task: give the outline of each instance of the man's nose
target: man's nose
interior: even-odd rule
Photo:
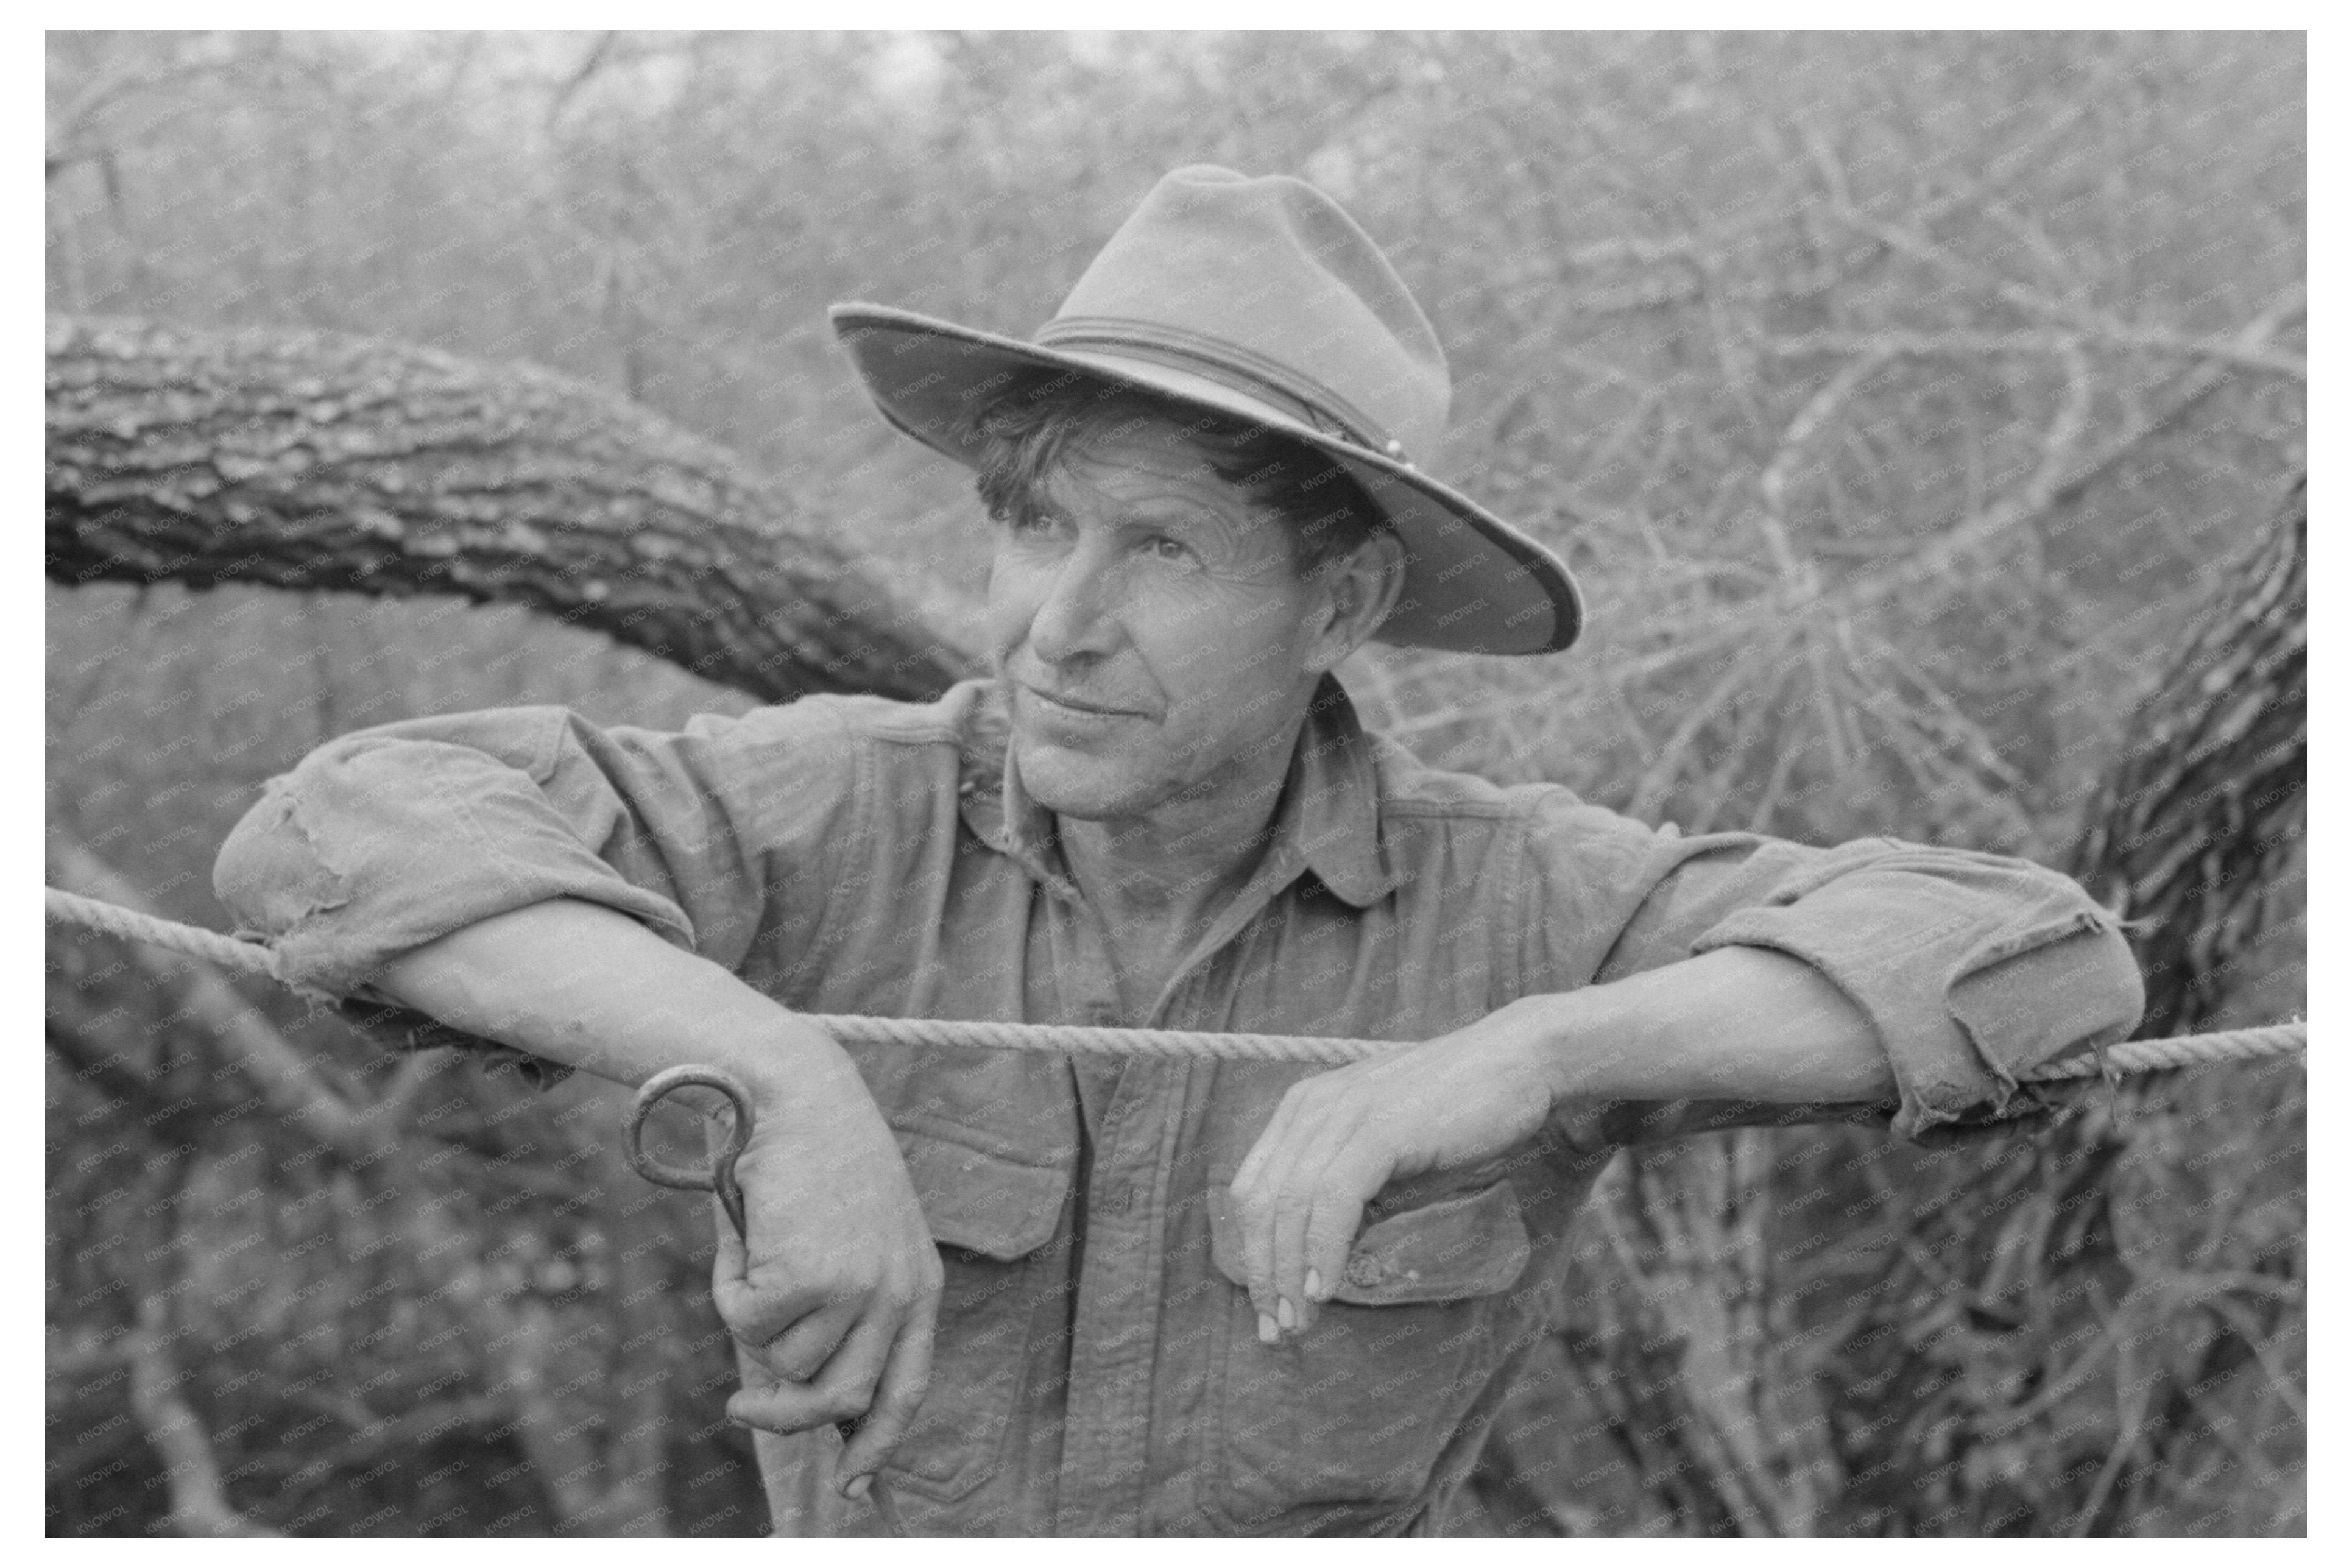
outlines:
[[[1118,637],[1115,612],[1124,589],[1118,563],[1109,551],[1082,543],[1064,556],[1055,568],[1045,595],[1030,624],[1029,641],[1033,654],[1053,665],[1111,651]]]

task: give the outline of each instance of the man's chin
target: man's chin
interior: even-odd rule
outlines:
[[[1015,736],[1013,747],[1024,792],[1036,804],[1057,816],[1078,820],[1097,821],[1130,816],[1150,807],[1149,791],[1118,759],[1097,755],[1038,738]]]

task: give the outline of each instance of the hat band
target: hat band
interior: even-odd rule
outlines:
[[[1093,349],[1195,374],[1267,404],[1324,435],[1334,437],[1401,462],[1408,461],[1402,444],[1330,389],[1267,358],[1223,341],[1156,323],[1110,318],[1060,318],[1036,331],[1033,340],[1040,347]]]

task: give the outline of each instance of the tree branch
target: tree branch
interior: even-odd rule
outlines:
[[[125,946],[132,965],[173,989],[189,1016],[206,1029],[280,1117],[345,1163],[369,1164],[385,1158],[396,1145],[396,1137],[381,1118],[358,1110],[323,1081],[295,1047],[287,1041],[224,979],[204,963],[136,942]],[[59,886],[132,909],[146,909],[136,889],[80,845],[52,836],[49,856]]]
[[[2303,381],[2307,377],[2307,357],[2233,337],[2223,339],[2199,338],[2166,330],[2121,326],[2016,331],[1955,331],[1929,332],[1891,330],[1862,332],[1818,332],[1770,340],[1761,345],[1763,353],[1784,359],[1819,355],[1861,356],[1864,363],[1880,363],[1897,358],[1955,358],[2061,355],[2100,347],[2213,362]]]
[[[784,490],[641,408],[580,384],[527,367],[478,365],[414,347],[331,334],[285,331],[208,331],[131,321],[51,318],[48,334],[47,572],[57,581],[243,582],[394,596],[450,592],[480,602],[517,602],[636,647],[710,679],[774,702],[821,690],[928,699],[976,667],[973,658],[933,632],[873,567],[800,519]]]
[[[141,1302],[138,1325],[120,1342],[130,1370],[129,1398],[133,1415],[164,1466],[173,1524],[180,1534],[191,1537],[274,1537],[281,1533],[258,1524],[230,1504],[210,1436],[197,1413],[178,1392],[182,1378],[164,1348],[165,1309],[162,1300],[151,1296]]]

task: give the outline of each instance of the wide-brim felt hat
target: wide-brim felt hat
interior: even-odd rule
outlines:
[[[1415,465],[1437,452],[1450,410],[1451,379],[1433,330],[1379,248],[1332,199],[1302,181],[1194,165],[1165,175],[1098,254],[1054,317],[1026,342],[877,304],[836,304],[830,319],[880,412],[904,433],[969,468],[980,459],[975,416],[1018,387],[1039,388],[1034,370],[1113,383],[1284,434],[1329,458],[1360,486],[1405,546],[1406,575],[1398,605],[1374,635],[1391,644],[1491,654],[1539,654],[1567,648],[1583,627],[1581,594],[1565,564],[1546,547]]]

